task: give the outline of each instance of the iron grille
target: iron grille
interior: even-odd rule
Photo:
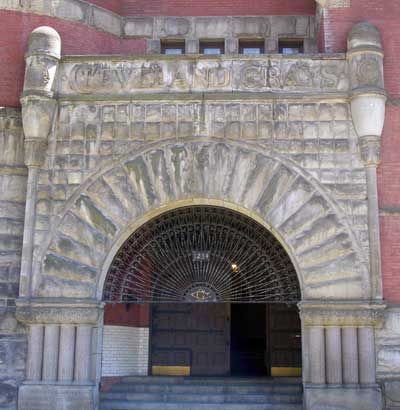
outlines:
[[[167,212],[145,224],[129,237],[117,253],[112,263],[107,276],[104,291],[104,300],[110,302],[138,303],[187,302],[280,302],[292,303],[300,301],[300,289],[295,269],[282,245],[267,229],[248,217],[228,209],[208,206],[192,206]]]

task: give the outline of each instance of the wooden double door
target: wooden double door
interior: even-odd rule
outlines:
[[[196,303],[188,304],[153,304],[152,313],[151,340],[151,373],[165,375],[220,376],[233,374],[242,375],[278,375],[284,368],[283,375],[291,375],[288,369],[301,368],[301,353],[300,322],[297,308],[285,305],[243,304]]]

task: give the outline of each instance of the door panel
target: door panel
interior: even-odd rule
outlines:
[[[152,336],[151,355],[152,369],[159,373],[161,368],[170,368],[178,373],[184,371],[175,368],[185,368],[186,373],[190,367],[190,375],[227,375],[230,370],[230,305],[226,304],[182,304],[176,305],[172,304],[154,305],[152,315]]]
[[[299,376],[301,373],[302,360],[301,343],[301,323],[297,307],[294,305],[272,304],[267,306],[267,316],[268,320],[270,353],[271,371],[271,376]]]

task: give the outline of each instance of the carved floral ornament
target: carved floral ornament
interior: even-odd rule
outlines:
[[[328,92],[347,91],[349,87],[346,60],[276,59],[264,59],[241,60],[198,61],[188,60],[176,60],[147,61],[141,60],[113,62],[103,62],[99,61],[74,63],[66,62],[62,65],[61,70],[60,94],[87,94],[95,92],[103,93],[128,94],[149,90],[161,92],[166,91],[204,91],[208,90],[245,91],[281,91],[322,90]]]

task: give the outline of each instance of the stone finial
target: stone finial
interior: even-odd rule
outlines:
[[[355,24],[349,33],[348,38],[347,46],[349,51],[352,51],[360,49],[370,48],[375,49],[382,50],[382,46],[380,32],[375,26],[368,22],[360,22],[362,23]]]
[[[58,33],[53,28],[46,26],[41,26],[32,31],[29,40],[27,55],[43,54],[55,57],[55,58],[59,59],[61,55],[61,39]]]
[[[40,167],[44,160],[47,146],[47,139],[51,129],[53,118],[57,104],[53,98],[59,62],[61,55],[61,40],[59,34],[53,29],[49,27],[38,27],[30,35],[27,53],[25,57],[26,63],[23,94],[21,99],[22,111],[22,119],[25,137],[25,164],[28,166]]]
[[[380,160],[380,140],[383,128],[385,116],[385,112],[386,94],[384,88],[383,61],[383,52],[380,33],[376,27],[366,21],[353,26],[348,36],[348,57],[351,85],[351,109],[354,126],[359,138],[361,157],[366,167],[377,166]]]

